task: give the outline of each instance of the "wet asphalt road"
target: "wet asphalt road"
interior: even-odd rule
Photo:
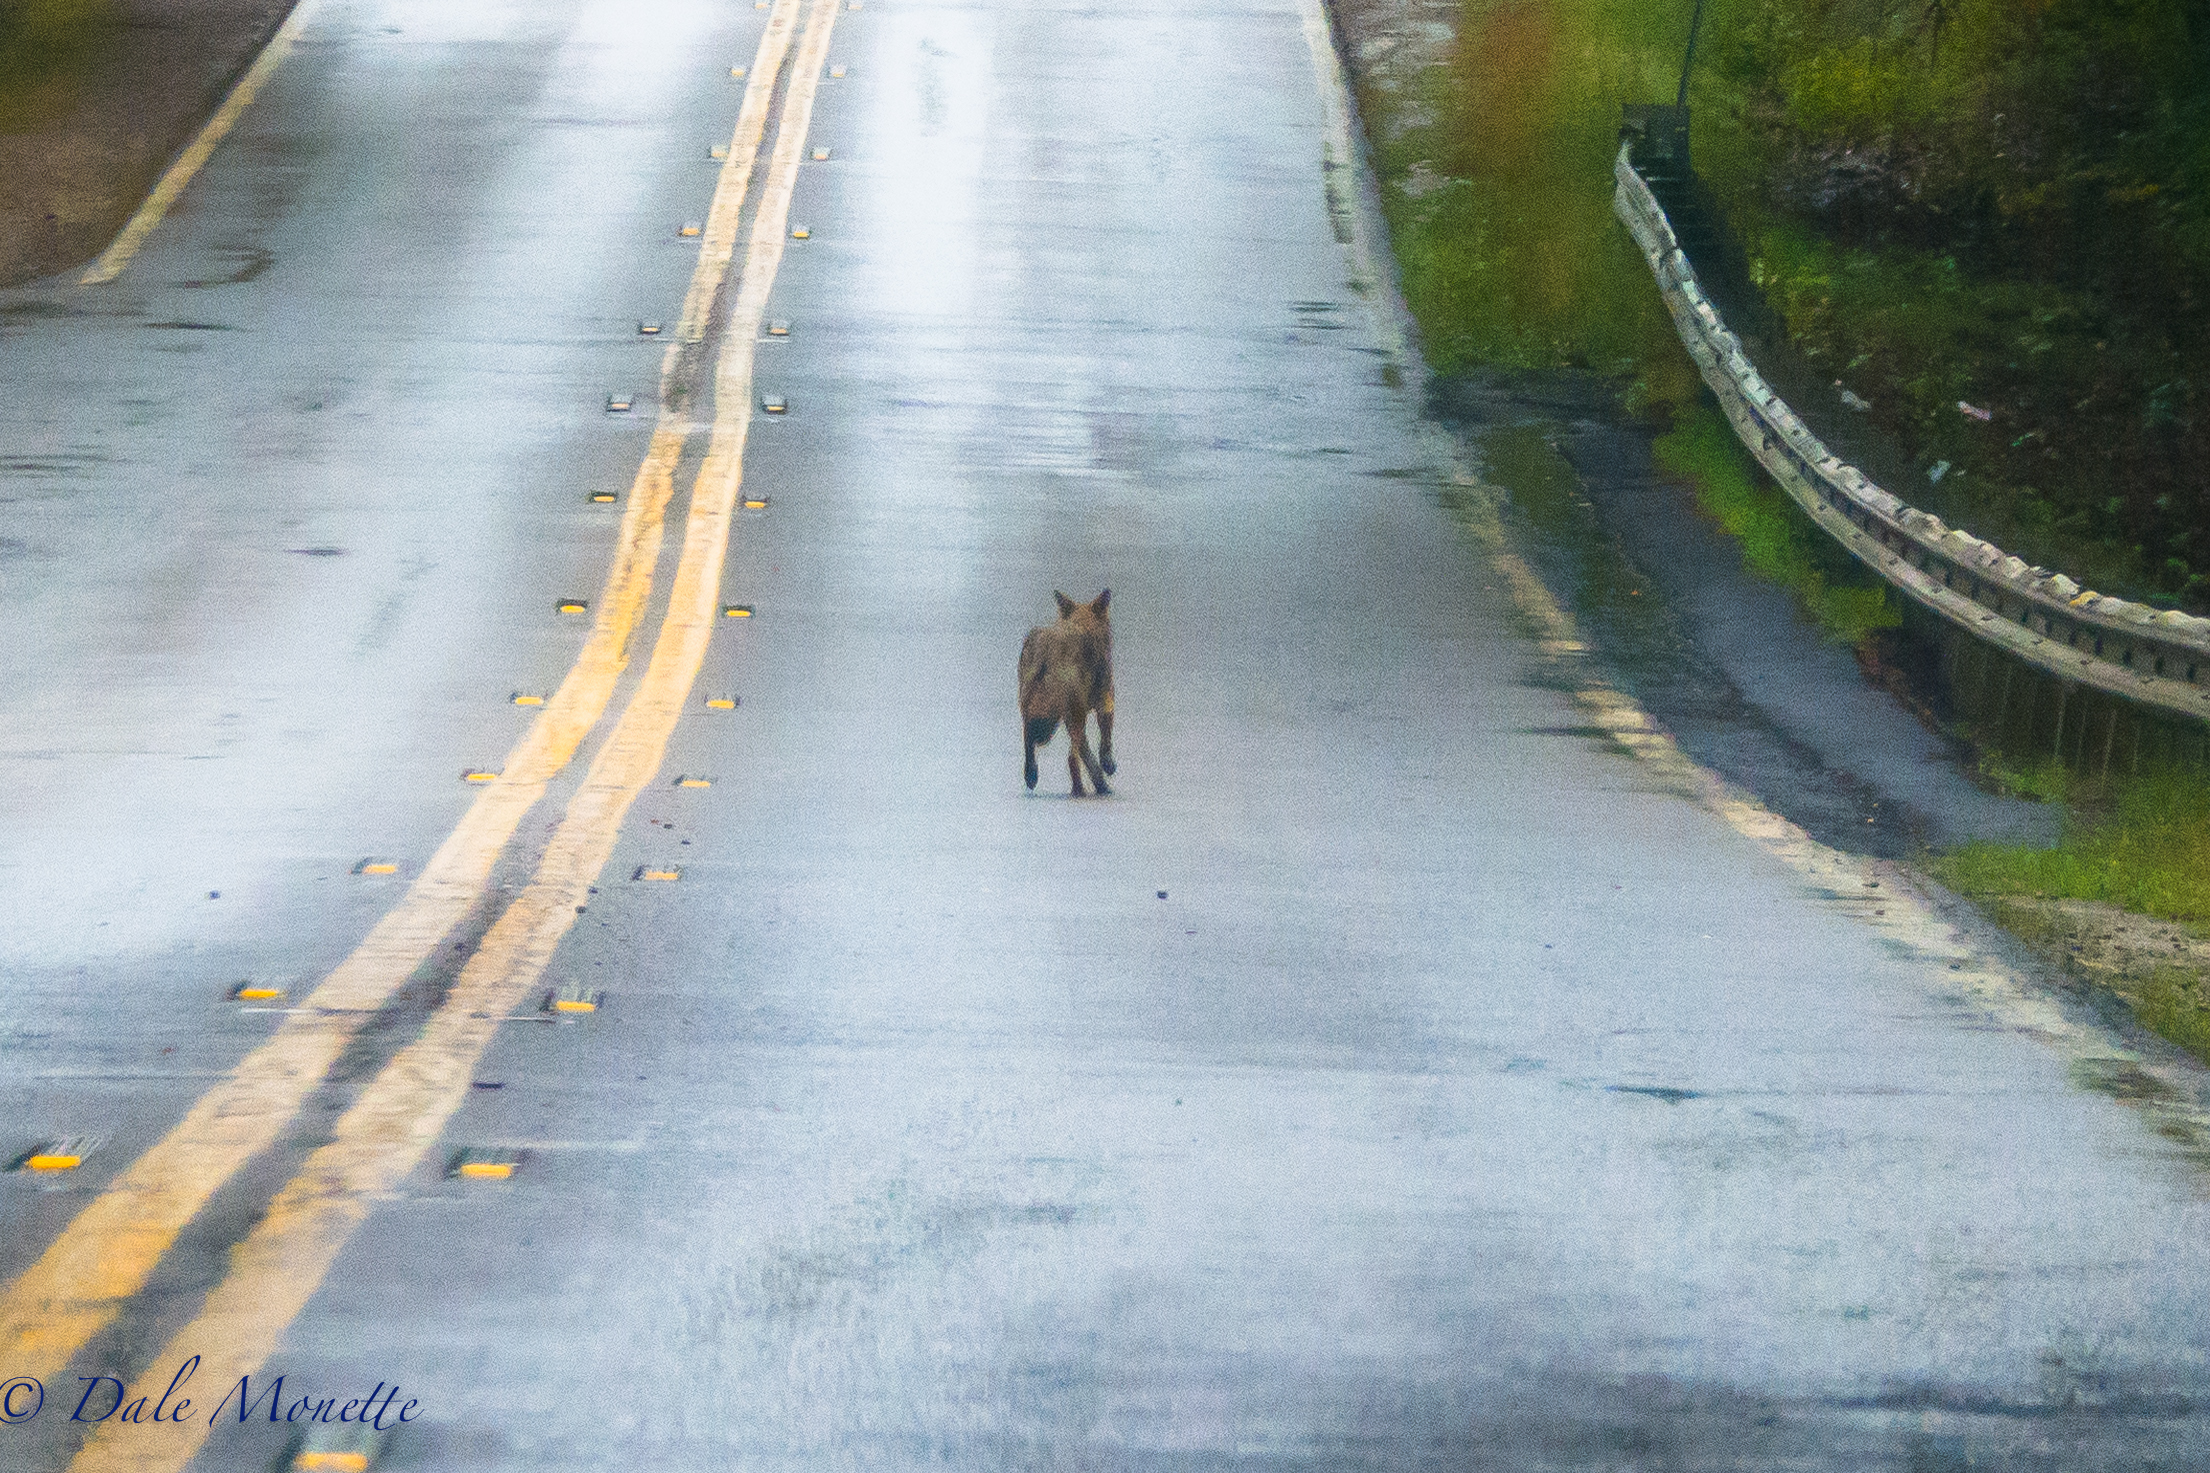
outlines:
[[[839,19],[794,213],[813,233],[784,259],[756,375],[791,411],[755,426],[723,593],[758,612],[718,631],[699,688],[742,694],[733,713],[692,708],[548,977],[606,993],[589,1018],[508,1027],[433,1159],[373,1211],[268,1367],[346,1396],[395,1381],[423,1408],[384,1453],[389,1468],[2142,1468],[2210,1459],[2210,1266],[2201,1170],[2129,1112],[1611,747],[1542,679],[1499,585],[1434,495],[1445,470],[1382,361],[1321,197],[1321,108],[1293,6],[1114,8],[873,0]],[[660,352],[633,324],[676,315],[735,87],[765,13],[694,2],[459,7],[334,0],[181,209],[117,286],[0,295],[5,518],[0,1145],[95,1131],[106,1143],[65,1183],[0,1178],[0,1266],[11,1278],[272,1025],[223,998],[249,976],[303,990],[349,952],[469,804],[462,768],[497,761],[526,721],[507,694],[556,683],[581,641],[552,605],[600,581],[615,524],[587,493],[628,484],[650,426],[602,411],[609,390],[650,391]],[[1068,802],[1056,745],[1037,794],[1020,788],[1013,655],[1052,594],[1114,589],[1121,773],[1110,801]],[[139,1382],[275,1189],[451,977],[431,967],[279,1145],[213,1200],[129,1314],[73,1364]],[[270,1467],[289,1444],[262,1425],[220,1430],[195,1468]],[[446,1146],[519,1152],[510,1181],[447,1180]],[[0,1427],[35,1468],[67,1464],[68,1426]],[[499,883],[526,878],[552,812],[526,821]]]

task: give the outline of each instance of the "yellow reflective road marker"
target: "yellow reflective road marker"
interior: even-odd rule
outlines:
[[[717,357],[712,437],[694,485],[669,603],[648,667],[616,726],[594,758],[530,882],[497,919],[418,1038],[395,1056],[336,1122],[330,1142],[314,1152],[229,1257],[227,1276],[149,1364],[201,1355],[211,1385],[260,1370],[360,1223],[421,1161],[469,1091],[473,1069],[508,1014],[534,989],[616,847],[621,821],[656,773],[708,649],[740,482],[752,395],[751,372],[759,322],[783,252],[783,231],[838,0],[812,0],[748,254]],[[208,1434],[203,1422],[152,1429],[111,1422],[100,1423],[71,1465],[73,1473],[180,1473]],[[40,1374],[17,1357],[10,1374]],[[16,1350],[20,1341],[8,1335],[0,1348]],[[512,777],[485,795],[509,792]]]
[[[103,1143],[103,1138],[95,1136],[73,1136],[44,1142],[16,1157],[8,1166],[8,1170],[40,1174],[57,1174],[75,1170]]]
[[[372,876],[381,876],[395,874],[399,868],[395,862],[371,858],[367,858],[359,862],[352,871],[357,875]]]
[[[437,948],[483,896],[495,864],[519,825],[606,710],[651,594],[675,472],[692,424],[666,405],[681,350],[670,343],[663,358],[660,417],[626,503],[611,565],[583,652],[504,763],[505,781],[486,786],[398,904],[270,1037],[196,1102],[176,1126],[93,1199],[0,1298],[0,1351],[12,1374],[50,1380],[63,1372],[75,1351],[116,1317],[125,1301],[142,1287],[186,1223],[244,1164],[273,1143],[325,1078],[361,1025]],[[693,274],[691,292],[711,302],[728,263],[702,256]],[[786,19],[772,62],[780,70],[791,26]],[[398,866],[372,859],[358,873],[393,874]],[[796,17],[803,0],[777,0],[778,16]]]
[[[717,710],[735,710],[739,703],[737,697],[726,695],[708,697],[705,704],[708,709]]]
[[[517,706],[532,707],[542,707],[547,699],[541,694],[517,691],[510,694],[510,703]]]
[[[675,882],[681,880],[680,870],[675,868],[659,868],[648,866],[640,866],[633,872],[632,880],[642,882]]]
[[[311,1426],[301,1446],[288,1465],[295,1473],[366,1473],[382,1450],[385,1435],[356,1423],[349,1425],[318,1424]]]
[[[373,1461],[368,1453],[357,1451],[325,1451],[303,1450],[293,1458],[291,1466],[298,1473],[366,1473]]]
[[[137,253],[287,55],[314,6],[309,0],[293,10],[188,147],[175,159],[119,235],[79,278],[79,286],[100,285],[114,280]]]
[[[500,775],[496,770],[468,769],[462,773],[463,780],[471,784],[488,783],[495,782]]]
[[[708,788],[712,786],[712,779],[707,777],[691,775],[684,775],[677,778],[674,785],[679,788],[694,789]]]
[[[734,619],[747,619],[753,616],[754,610],[750,605],[733,604],[724,607],[722,611],[724,617]]]
[[[603,1000],[603,993],[576,984],[550,991],[546,995],[542,1010],[557,1014],[583,1014],[595,1012]]]
[[[681,238],[693,238],[701,235],[704,227],[702,222],[687,222],[680,226],[677,233]]]
[[[269,984],[249,982],[242,982],[229,993],[232,999],[240,1001],[266,1001],[280,999],[285,996],[285,989]]]
[[[511,1178],[520,1162],[518,1156],[509,1151],[492,1151],[472,1149],[456,1153],[448,1165],[448,1175],[458,1178],[486,1180],[505,1180]]]
[[[588,611],[588,601],[572,598],[560,600],[556,606],[556,612],[565,615],[578,615]]]
[[[74,1170],[80,1166],[91,1149],[89,1144],[74,1139],[44,1144],[26,1153],[17,1159],[14,1169],[36,1173],[58,1173]]]

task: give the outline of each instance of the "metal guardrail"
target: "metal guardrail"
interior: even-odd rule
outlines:
[[[1911,598],[1967,632],[2065,680],[2076,681],[2117,696],[2210,723],[2210,619],[2155,609],[2082,589],[2070,578],[2038,568],[1904,503],[1837,458],[1768,387],[1707,299],[1666,215],[1622,145],[1615,167],[1614,209],[1643,251],[1682,340],[1745,447],[1821,528]]]

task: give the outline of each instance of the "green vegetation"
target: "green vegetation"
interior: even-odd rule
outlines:
[[[2015,763],[2005,753],[1985,746],[1978,757],[1977,770],[1982,781],[2000,793],[2020,796],[2043,802],[2063,803],[2069,800],[2076,786],[2074,775],[2062,761],[2044,755],[2022,763]]]
[[[2104,813],[2077,807],[2062,843],[2050,850],[2036,850],[1974,844],[1931,861],[1935,876],[1962,893],[1980,896],[2022,895],[2104,901],[2138,913],[2199,925],[2210,924],[2210,789],[2198,770],[2143,775],[2117,790]]]
[[[1976,843],[1929,860],[1929,868],[1943,883],[1986,904],[1999,921],[2021,936],[2061,950],[2075,925],[2047,909],[2048,901],[2086,900],[2176,923],[2200,933],[2210,928],[2210,788],[2197,768],[2158,772],[2098,790],[2054,764],[2021,777],[2051,782],[2058,795],[2070,797],[2070,820],[2060,845],[2046,851]],[[2195,969],[2154,961],[2121,968],[2103,978],[2128,1003],[2142,1024],[2210,1062],[2210,979]]]
[[[2178,967],[2157,967],[2127,986],[2126,992],[2142,1025],[2182,1046],[2200,1058],[2210,1062],[2210,1005],[2205,1005],[2201,981]]]
[[[1695,486],[1701,507],[1744,542],[1744,558],[1756,572],[1791,587],[1830,636],[1853,642],[1900,620],[1882,583],[1834,550],[1766,480],[1712,408],[1635,245],[1611,214],[1611,177],[1622,102],[1671,96],[1692,0],[1533,0],[1529,3],[1466,0],[1454,63],[1427,75],[1424,92],[1400,110],[1413,126],[1382,116],[1374,130],[1383,203],[1406,299],[1421,327],[1430,364],[1445,375],[1482,365],[1527,369],[1581,368],[1618,379],[1630,408],[1674,425],[1656,447],[1662,466]],[[1370,119],[1390,101],[1370,94],[1363,100]]]
[[[109,0],[0,0],[0,131],[19,131],[39,124],[71,104],[79,71],[109,36],[114,23]]]
[[[1468,0],[1455,65],[1429,73],[1424,94],[1403,110],[1416,125],[1375,130],[1384,204],[1407,301],[1422,326],[1430,362],[1444,374],[1483,364],[1522,368],[1589,367],[1628,379],[1642,403],[1684,403],[1698,384],[1637,251],[1610,214],[1610,176],[1621,101],[1668,93],[1666,44],[1636,45],[1626,40],[1649,29],[1644,6],[1624,0],[1498,5]]]
[[[2210,419],[2205,419],[2205,327],[2210,325],[2210,10],[2186,0],[1716,0],[1708,68],[1696,89],[1699,167],[1725,202],[1762,287],[1800,345],[1874,405],[1872,414],[1928,464],[1944,460],[1969,473],[1903,493],[2025,555],[2139,597],[2210,608]]]
[[[1896,491],[2034,561],[2065,568],[2106,591],[2210,611],[2210,176],[2210,7],[2184,0],[1708,0],[1693,93],[1697,167],[1749,257],[1753,276],[1803,351],[1853,391],[1924,466],[1949,461],[1949,474]],[[1416,99],[1365,98],[1376,128],[1384,202],[1406,290],[1435,368],[1582,366],[1620,377],[1632,405],[1662,415],[1692,405],[1699,390],[1637,255],[1607,213],[1620,103],[1671,99],[1694,0],[1463,0],[1457,54]]]

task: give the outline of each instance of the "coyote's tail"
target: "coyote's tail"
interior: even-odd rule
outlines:
[[[1040,745],[1049,741],[1058,727],[1059,718],[1054,716],[1034,716],[1026,719],[1026,740],[1033,745]]]

